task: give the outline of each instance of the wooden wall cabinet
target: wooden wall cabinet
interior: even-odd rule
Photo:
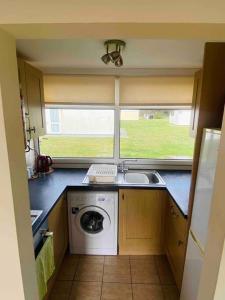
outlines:
[[[137,255],[160,254],[164,252],[163,244],[164,238],[164,231],[165,209],[167,196],[167,192],[162,190],[150,190],[128,189],[121,189],[119,192],[119,255]]]
[[[35,68],[30,65],[23,60],[18,57],[18,68],[20,88],[20,92],[23,103],[24,112],[25,114],[24,118],[25,124],[25,131],[26,139],[28,140],[32,138],[37,138],[41,135],[45,134],[44,117],[44,110],[43,101],[44,97],[43,86],[43,76],[42,72]]]
[[[186,245],[187,233],[187,221],[174,203],[172,199],[169,199],[167,205],[166,219],[165,230],[165,246],[166,254],[170,264],[178,289],[182,289],[181,288],[183,273],[185,258]]]
[[[67,249],[68,247],[68,220],[67,203],[65,195],[63,195],[59,200],[51,212],[48,218],[48,223],[49,231],[54,233],[53,234],[54,251],[55,265],[55,271],[54,273],[48,282],[48,292],[44,300],[48,299],[55,281],[56,279],[57,274],[59,270]]]

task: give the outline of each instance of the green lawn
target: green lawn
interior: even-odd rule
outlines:
[[[108,138],[79,137],[67,136],[45,136],[41,138],[40,143],[41,153],[49,155],[53,157],[113,157],[113,138],[108,137]]]
[[[192,158],[193,148],[194,140],[189,135],[189,130],[188,126],[178,126],[169,123],[168,119],[155,119],[149,120],[142,119],[134,121],[121,121],[122,134],[121,141],[121,157],[134,158],[171,158],[179,156]],[[102,138],[92,137],[55,136],[43,136],[40,140],[41,153],[47,154],[56,157],[113,157],[113,138],[107,137]]]

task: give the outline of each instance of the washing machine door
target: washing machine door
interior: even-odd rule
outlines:
[[[106,232],[109,228],[111,224],[111,221],[109,216],[107,212],[101,208],[96,206],[89,206],[82,208],[77,212],[76,217],[76,225],[80,231],[81,231],[86,234],[94,236],[99,235]]]

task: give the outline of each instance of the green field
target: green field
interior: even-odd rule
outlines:
[[[170,124],[167,118],[163,119],[156,119],[148,120],[142,119],[134,121],[121,121],[121,157],[125,158],[157,158],[161,159],[181,157],[192,158],[194,141],[189,135],[189,127]],[[84,137],[62,136],[45,136],[40,139],[41,154],[47,154],[54,157],[113,157],[113,138],[109,137]]]

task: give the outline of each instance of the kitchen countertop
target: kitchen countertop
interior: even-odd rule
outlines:
[[[105,184],[97,185],[83,184],[82,182],[87,172],[87,169],[56,169],[52,174],[46,175],[34,180],[29,180],[30,205],[32,210],[43,210],[42,214],[32,227],[33,235],[36,233],[48,216],[62,194],[68,189],[87,190],[117,190],[120,188],[131,188],[138,189],[136,188],[153,189],[167,189],[170,195],[185,218],[188,213],[189,194],[191,179],[191,171],[177,171],[171,170],[165,171],[159,170],[158,172],[166,183],[166,186],[158,185],[121,184],[120,181],[115,184]]]

